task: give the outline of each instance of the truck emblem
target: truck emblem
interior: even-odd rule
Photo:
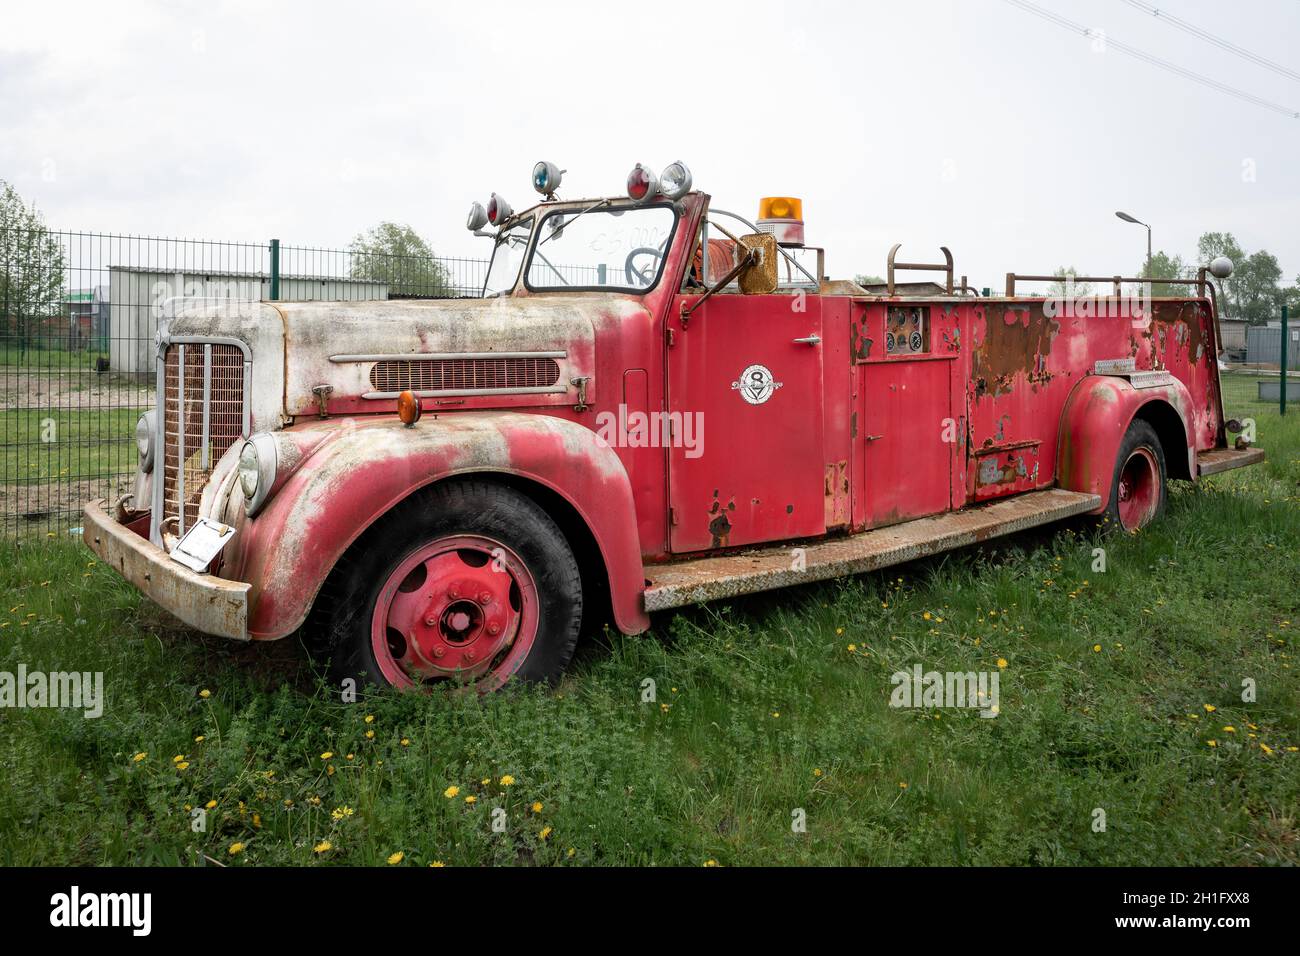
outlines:
[[[740,392],[742,398],[749,404],[756,405],[765,403],[777,389],[783,387],[783,383],[775,382],[772,374],[768,368],[760,364],[748,366],[741,374],[739,380],[731,384],[731,388]]]

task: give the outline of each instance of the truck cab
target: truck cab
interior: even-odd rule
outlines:
[[[801,203],[794,197],[763,198],[755,221],[714,208],[680,162],[658,175],[638,164],[623,196],[562,201],[559,168],[539,162],[531,179],[542,200],[517,214],[499,194],[471,209],[468,226],[493,246],[480,297],[429,301],[345,302],[177,302],[163,320],[157,342],[157,406],[136,427],[140,458],[134,494],[86,506],[85,542],[143,592],[199,630],[240,640],[274,640],[300,631],[341,677],[403,687],[450,681],[492,690],[512,680],[555,680],[583,632],[606,621],[629,635],[648,630],[652,611],[882,567],[1079,514],[1133,533],[1160,515],[1168,483],[1262,461],[1262,450],[1229,446],[1219,395],[1215,276],[1231,265],[1201,270],[1193,297],[1127,295],[1140,281],[1117,279],[1104,297],[1017,296],[1013,273],[1003,296],[981,295],[955,279],[950,252],[940,264],[898,262],[892,249],[883,288],[826,277],[823,251],[805,244]],[[900,283],[898,271],[941,272],[942,283]]]

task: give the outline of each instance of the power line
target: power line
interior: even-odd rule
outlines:
[[[1127,4],[1151,15],[1183,31],[1199,38],[1235,55],[1294,80],[1300,81],[1300,73],[1290,69],[1280,64],[1221,38],[1216,35],[1142,0],[1122,0]]]
[[[1300,111],[1262,98],[1220,82],[1197,72],[1162,59],[1130,45],[1114,39],[1103,32],[1084,26],[1045,9],[1027,0],[1005,0],[1010,4],[1025,12],[1031,13],[1070,31],[1089,38],[1101,39],[1106,46],[1154,66],[1255,105],[1281,114],[1293,119],[1300,119]]]

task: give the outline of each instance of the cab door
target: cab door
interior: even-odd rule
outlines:
[[[667,320],[667,391],[669,418],[675,431],[669,450],[669,543],[671,552],[683,553],[816,536],[826,531],[824,500],[822,329],[821,298],[816,296],[722,294],[710,298],[682,327],[681,305],[697,301],[699,295],[677,296]]]

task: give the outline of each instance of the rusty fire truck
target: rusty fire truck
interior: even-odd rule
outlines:
[[[1162,513],[1168,479],[1189,480],[1263,460],[1263,451],[1227,441],[1219,387],[1216,279],[1232,271],[1225,259],[1185,281],[1193,296],[1125,298],[1140,280],[1113,277],[1088,301],[1017,295],[1017,282],[1052,277],[1008,275],[1004,295],[978,294],[943,263],[888,262],[887,281],[869,288],[823,275],[824,251],[806,244],[799,199],[764,198],[756,223],[713,207],[680,161],[658,175],[638,164],[619,197],[561,201],[559,168],[538,162],[532,179],[542,201],[518,213],[500,195],[472,207],[468,227],[493,243],[481,297],[380,302],[172,301],[163,313],[156,344],[157,404],[137,424],[139,463],[133,494],[87,505],[84,540],[96,554],[164,608],[198,630],[239,640],[273,640],[298,632],[328,655],[336,674],[402,687],[453,679],[490,691],[510,680],[553,680],[563,671],[584,628],[607,621],[627,635],[645,632],[655,611],[889,566],[1079,514],[1134,532]],[[899,270],[933,270],[942,282],[898,282]]]

